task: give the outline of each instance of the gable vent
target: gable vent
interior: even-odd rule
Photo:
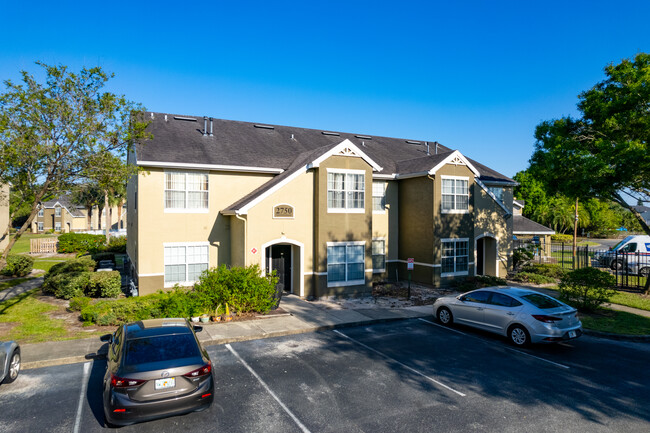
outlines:
[[[336,132],[332,132],[322,131],[323,136],[324,135],[335,136],[340,136],[340,134]]]
[[[174,118],[175,120],[190,121],[196,122],[197,120],[196,118],[184,117],[178,116],[174,116]]]
[[[254,126],[255,128],[268,129],[273,130],[274,128],[274,126],[268,125],[255,124]]]
[[[418,141],[406,140],[406,143],[411,144],[415,144],[419,145],[422,143]]]
[[[363,139],[371,140],[372,138],[373,137],[361,135],[355,135],[356,138]]]

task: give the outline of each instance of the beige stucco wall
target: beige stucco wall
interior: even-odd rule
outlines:
[[[475,207],[476,211],[474,217],[473,247],[476,247],[476,240],[482,237],[488,237],[495,238],[497,242],[496,248],[498,269],[496,275],[504,278],[510,266],[509,260],[511,259],[512,241],[512,229],[513,219],[510,215],[506,217],[506,211],[497,204],[480,186],[476,185],[474,197]],[[511,188],[505,188],[503,198],[504,204],[509,211],[512,212],[512,203],[513,197]],[[492,269],[486,269],[486,273],[490,275],[495,275]],[[473,257],[475,262],[477,257],[475,251]],[[485,256],[491,259],[491,256]]]
[[[384,211],[372,211],[372,238],[383,238],[385,241],[386,265],[386,271],[382,273],[373,273],[373,279],[381,279],[389,276],[392,268],[391,263],[395,263],[399,256],[399,196],[399,186],[397,181],[386,181],[385,199],[386,207]],[[372,206],[372,198],[370,198],[369,205]],[[394,272],[392,276],[394,279]]]
[[[5,184],[0,185],[0,252],[4,251],[9,241],[9,236],[5,234],[9,225],[10,218],[9,205],[9,198],[10,190],[9,185]]]
[[[399,180],[399,259],[398,274],[400,279],[407,279],[407,266],[403,262],[412,257],[416,263],[412,272],[412,280],[431,284],[433,276],[433,264],[432,247],[434,240],[434,230],[433,223],[434,211],[433,207],[434,181],[427,176]]]
[[[209,267],[215,267],[223,263],[230,264],[225,258],[230,259],[230,233],[231,217],[223,215],[219,212],[270,179],[272,175],[252,174],[239,174],[227,172],[209,172],[208,181],[208,194],[209,200],[208,211],[204,213],[188,212],[177,213],[165,212],[164,201],[165,170],[157,168],[149,168],[149,174],[139,174],[137,183],[138,191],[137,216],[138,222],[137,238],[133,240],[139,249],[139,256],[134,258],[137,262],[135,271],[138,278],[140,294],[147,294],[163,288],[164,264],[164,244],[175,242],[183,243],[190,242],[209,242]]]

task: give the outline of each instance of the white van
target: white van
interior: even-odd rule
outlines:
[[[644,235],[638,235],[636,236],[628,236],[622,240],[615,246],[608,251],[597,255],[598,259],[602,267],[609,267],[613,270],[621,270],[626,268],[632,273],[647,277],[650,272],[650,236]]]

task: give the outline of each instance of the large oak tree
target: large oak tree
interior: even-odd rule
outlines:
[[[0,96],[0,183],[10,183],[13,189],[32,204],[29,217],[11,240],[0,260],[0,268],[17,239],[29,228],[38,211],[38,204],[45,196],[62,194],[81,182],[93,181],[100,172],[105,186],[111,183],[104,175],[109,172],[121,177],[126,173],[121,170],[103,170],[101,164],[111,155],[124,161],[127,153],[135,142],[146,137],[143,107],[119,95],[102,90],[106,83],[113,75],[105,72],[99,67],[81,69],[79,73],[70,72],[66,66],[52,66],[37,62],[43,69],[45,76],[44,82],[40,82],[29,73],[22,70],[22,83],[15,83],[9,80],[4,82],[6,89]],[[6,236],[9,231],[9,226],[0,229]]]

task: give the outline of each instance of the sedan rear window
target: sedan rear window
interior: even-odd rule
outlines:
[[[542,294],[537,294],[534,293],[522,296],[522,297],[535,306],[541,309],[548,309],[560,307],[563,305],[553,298]]]
[[[140,338],[126,341],[126,346],[125,365],[134,365],[146,363],[196,357],[200,356],[200,351],[193,335],[189,334],[183,334],[181,335],[170,335]]]

